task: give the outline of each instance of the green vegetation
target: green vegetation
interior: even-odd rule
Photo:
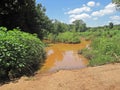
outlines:
[[[80,37],[77,33],[73,32],[66,32],[62,33],[58,33],[60,34],[56,37],[56,41],[58,42],[67,43],[75,43],[73,44],[78,43],[80,43]]]
[[[81,32],[85,32],[87,29],[86,24],[81,20],[77,20],[75,21],[71,24],[67,24],[60,22],[56,20],[53,22],[53,29],[49,32],[48,32],[44,38],[45,39],[52,41],[50,42],[55,42],[70,43],[75,43],[73,44],[78,43],[80,43],[80,37],[79,33]]]
[[[5,27],[0,27],[0,80],[4,78],[5,79],[10,79],[22,76],[23,75],[30,75],[34,73],[41,65],[44,61],[45,55],[44,46],[40,39],[46,39],[53,42],[72,43],[77,44],[75,43],[80,43],[80,38],[85,38],[85,40],[91,40],[92,44],[88,48],[83,50],[78,53],[82,54],[81,53],[85,55],[90,61],[90,66],[102,65],[103,64],[109,63],[120,62],[120,46],[119,48],[120,42],[120,25],[114,25],[111,21],[108,25],[101,27],[97,27],[91,28],[86,26],[86,23],[82,20],[76,20],[71,23],[73,24],[69,24],[63,23],[57,20],[50,20],[46,15],[45,13],[46,9],[40,4],[36,4],[36,0],[1,0],[0,3],[0,26],[4,26]],[[118,9],[120,8],[120,0],[113,0],[113,4],[114,2],[116,4]],[[13,29],[13,28],[17,28],[18,29]],[[3,28],[6,27],[8,28]],[[24,33],[27,32],[29,33]]]
[[[57,23],[54,23],[57,29],[54,29],[55,32],[48,33],[48,35],[44,38],[46,39],[53,42],[71,43],[80,43],[80,38],[84,38],[86,40],[91,40],[92,42],[90,46],[88,48],[81,51],[78,51],[79,54],[82,54],[90,60],[89,63],[90,66],[102,65],[104,64],[111,63],[120,62],[120,46],[119,48],[120,41],[119,43],[120,37],[120,25],[115,25],[111,22],[107,25],[100,27],[89,27],[89,28],[85,26],[84,22],[81,21],[83,20],[77,20],[73,22],[73,24],[68,25],[61,23],[57,21]],[[59,28],[61,27],[62,29]],[[64,25],[64,29],[63,27]],[[58,30],[60,31],[57,31]]]
[[[36,33],[40,39],[42,39],[44,35],[47,31],[50,31],[52,26],[51,27],[52,21],[45,15],[45,11],[46,11],[44,7],[40,4],[37,4],[36,6],[36,0],[1,0],[0,3],[0,26],[2,26],[6,27],[10,30],[12,30],[14,28],[19,27],[21,30],[22,31],[28,32],[34,34],[32,33]]]
[[[8,28],[0,27],[0,80],[5,79],[11,79],[22,76],[23,75],[30,75],[34,74],[34,70],[35,71],[41,66],[44,61],[45,55],[44,46],[42,42],[35,36],[37,35],[33,35],[26,33],[22,32],[17,29],[9,30],[6,29]]]
[[[82,20],[75,20],[74,22],[73,20],[73,25],[75,29],[76,32],[85,32],[87,29],[85,22]]]
[[[120,30],[117,29],[117,30],[114,29],[119,27],[120,27],[120,26],[116,26],[118,25],[114,26],[115,27],[111,29],[109,28],[103,27],[99,28],[95,28],[98,30],[94,31],[94,29],[90,31],[87,31],[87,35],[89,35],[89,36],[92,41],[92,45],[91,43],[90,48],[85,49],[81,51],[83,55],[84,54],[90,61],[89,62],[90,67],[91,66],[101,65],[105,64],[110,63],[120,62],[120,46],[119,48],[120,42],[119,43],[120,37]],[[89,32],[91,34],[88,34]],[[85,34],[86,36],[86,33]]]
[[[51,33],[49,34],[47,38],[48,38],[48,40],[52,42],[57,42],[68,43],[77,44],[75,43],[80,43],[80,37],[78,33],[74,32],[70,32],[66,31],[68,32],[59,33],[58,35],[54,35]]]
[[[112,2],[116,4],[117,9],[120,10],[120,0],[112,0]]]

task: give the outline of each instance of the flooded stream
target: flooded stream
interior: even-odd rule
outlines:
[[[78,50],[80,50],[87,47],[90,43],[90,41],[84,41],[84,40],[79,44],[65,44],[61,43],[53,44],[49,44],[49,47],[46,47],[47,57],[46,61],[40,71],[43,72],[54,72],[59,70],[74,69],[79,69],[85,67],[86,67],[87,63],[88,65],[88,60],[82,56],[78,54]]]

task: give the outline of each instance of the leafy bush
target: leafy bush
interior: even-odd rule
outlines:
[[[45,52],[43,48],[44,48],[44,46],[42,42],[34,35],[22,32],[16,29],[7,31],[7,29],[3,27],[0,27],[0,79],[4,78],[9,79],[19,77],[23,75],[29,75],[33,74],[35,70],[37,70],[42,62],[44,62]]]
[[[63,33],[58,33],[60,34],[56,37],[56,41],[66,43],[75,43],[73,44],[77,43],[80,43],[80,37],[77,33],[73,32],[65,32]]]
[[[56,36],[58,35],[51,33],[50,34],[49,33],[47,37],[50,42],[55,42],[56,40]]]
[[[101,37],[97,37],[93,40],[91,45],[91,49],[87,50],[88,49],[84,50],[83,49],[83,53],[88,59],[89,57],[90,61],[89,65],[92,66],[100,65],[108,63],[120,62],[120,46],[119,48],[120,42],[119,43],[120,37],[120,31],[116,31],[118,30],[114,31],[110,31],[108,35],[100,34],[102,35]],[[112,36],[113,37],[108,37],[109,34],[111,34]]]
[[[57,34],[53,34],[51,33],[47,36],[48,40],[50,40],[52,42],[58,42],[67,43],[71,43],[75,44],[76,43],[80,43],[80,37],[78,33],[76,32],[70,32],[66,31],[68,32],[59,33],[57,36]]]

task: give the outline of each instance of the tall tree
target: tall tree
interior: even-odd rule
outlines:
[[[113,27],[113,23],[111,21],[109,24],[109,28],[112,29]]]
[[[53,28],[52,20],[49,19],[48,16],[45,15],[45,11],[46,11],[45,7],[44,7],[40,4],[39,3],[36,7],[37,15],[37,19],[36,17],[38,25],[41,31],[42,32],[38,32],[40,36],[41,34],[42,36],[46,34],[46,33],[51,31]]]
[[[48,25],[45,25],[50,23],[50,22],[49,18],[45,15],[45,8],[40,4],[36,6],[35,0],[0,0],[0,25],[3,26],[4,26],[10,29],[18,27],[22,30],[26,32],[33,33],[37,33],[40,38],[44,37],[43,36],[43,31],[47,29],[46,27],[43,27]]]
[[[84,21],[82,20],[76,20],[74,21],[73,22],[74,27],[75,25],[75,30],[81,32],[87,31],[86,30],[86,25]]]
[[[112,0],[112,2],[116,4],[118,10],[120,10],[120,0]]]
[[[54,29],[50,32],[56,34],[63,32],[68,31],[69,28],[68,25],[57,20],[54,20],[53,23],[54,28],[52,28]]]

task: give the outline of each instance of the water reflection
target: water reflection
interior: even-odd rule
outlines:
[[[52,72],[50,71],[54,72],[55,71],[60,70],[63,69],[61,70],[66,69],[76,69],[80,68],[85,67],[85,66],[82,61],[78,54],[74,53],[76,52],[70,51],[66,51],[63,55],[63,60],[59,61],[60,60],[56,60],[53,67],[48,71]]]
[[[86,47],[89,43],[90,45],[90,41],[83,41],[82,43],[78,44],[65,44],[61,43],[57,44],[53,44],[49,47],[46,48],[47,54],[47,59],[45,63],[41,69],[40,71],[43,72],[52,72],[57,71],[63,69],[61,70],[66,69],[77,69],[85,67],[88,63],[88,60],[86,59],[82,56],[77,54],[77,50],[79,50]]]
[[[54,53],[54,51],[52,49],[47,51],[47,56],[48,56]]]

